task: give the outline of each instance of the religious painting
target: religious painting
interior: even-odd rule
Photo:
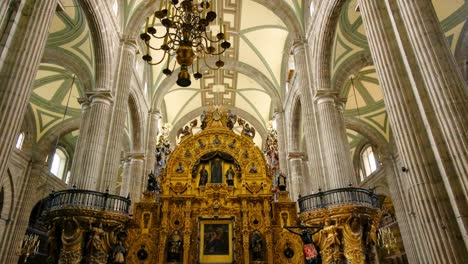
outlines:
[[[233,259],[232,224],[232,219],[201,219],[200,222],[200,264],[217,263],[232,263]]]
[[[223,183],[222,174],[223,167],[222,164],[222,160],[218,159],[215,159],[211,161],[211,183]]]
[[[316,262],[318,257],[318,253],[314,245],[312,244],[306,244],[304,245],[303,246],[303,250],[306,261],[307,264],[311,264]]]

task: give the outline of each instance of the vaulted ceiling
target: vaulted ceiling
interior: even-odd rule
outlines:
[[[287,0],[277,1],[285,13],[282,17],[262,4],[269,2],[264,0],[225,0],[218,3],[218,13],[223,15],[232,47],[227,54],[225,69],[218,71],[204,71],[204,78],[200,81],[193,81],[190,87],[182,88],[168,82],[161,72],[162,66],[146,67],[138,54],[137,77],[147,97],[148,104],[162,111],[165,122],[173,125],[188,122],[187,117],[197,116],[201,108],[216,105],[222,105],[238,109],[240,114],[256,122],[257,131],[266,128],[274,110],[283,107],[288,66],[289,40],[291,32],[303,29],[303,15],[309,7],[304,5],[302,0]],[[35,81],[30,105],[35,121],[35,141],[45,137],[55,128],[65,122],[79,118],[80,112],[77,99],[94,86],[94,55],[92,41],[86,20],[77,0],[60,0],[61,5],[53,20],[44,58]],[[360,15],[356,10],[356,0],[348,0],[341,11],[332,49],[332,59],[331,63],[332,81],[347,99],[345,115],[370,128],[388,142],[390,138],[391,132],[375,70],[371,63],[352,75],[352,83],[347,68],[361,56],[370,56],[367,40]],[[458,0],[432,0],[453,52],[460,46],[460,40],[468,13],[468,5],[466,1]],[[132,18],[140,14],[136,11],[148,1],[144,0],[109,0],[109,10],[115,14],[115,21],[122,32]],[[351,145],[354,146],[364,137],[351,130],[348,134]],[[77,131],[67,135],[68,141],[76,140]],[[65,108],[68,103],[69,107],[64,117]]]

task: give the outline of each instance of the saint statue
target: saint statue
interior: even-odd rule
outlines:
[[[234,179],[233,181],[235,173],[233,169],[232,170],[232,165],[231,164],[228,170],[227,169],[225,176],[226,174],[227,184],[230,186],[232,186],[234,181]]]
[[[205,168],[205,167],[204,165],[201,171],[200,169],[200,173],[199,186],[205,186],[207,182],[208,178],[208,172]]]

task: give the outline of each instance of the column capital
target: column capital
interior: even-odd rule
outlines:
[[[318,105],[319,104],[330,102],[335,103],[337,99],[338,95],[338,92],[329,90],[316,90],[315,96],[314,97],[314,101],[316,101]]]
[[[149,114],[155,116],[160,119],[162,118],[162,114],[161,114],[160,110],[156,110],[150,109],[148,112]]]
[[[280,118],[284,116],[284,112],[281,108],[280,110],[276,109],[275,109],[273,113],[273,119],[276,119]]]
[[[142,152],[130,152],[132,153],[127,153],[126,158],[132,160],[144,160],[146,156],[146,154]]]
[[[88,92],[86,94],[88,97],[91,104],[96,103],[101,103],[111,105],[113,101],[113,97],[111,91],[107,90],[100,90],[96,91]]]
[[[124,38],[120,40],[123,47],[124,48],[125,48],[136,51],[138,47],[136,40],[137,39],[131,38]]]
[[[305,48],[308,44],[306,40],[302,38],[294,40],[294,41],[291,47],[294,53],[298,52],[302,49],[306,49]]]
[[[88,109],[90,105],[91,102],[90,101],[88,97],[79,97],[81,98],[77,98],[78,103],[81,105],[81,109],[84,110]]]

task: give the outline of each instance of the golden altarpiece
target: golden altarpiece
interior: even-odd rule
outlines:
[[[373,247],[376,242],[376,229],[379,217],[375,196],[372,191],[358,188],[345,188],[326,191],[298,198],[298,203],[291,201],[285,188],[286,176],[278,173],[277,162],[266,161],[265,154],[252,142],[256,131],[243,120],[229,113],[216,110],[201,115],[202,131],[193,135],[191,128],[197,126],[195,121],[178,132],[182,135],[181,141],[172,152],[165,152],[167,159],[156,159],[165,165],[157,170],[156,177],[150,173],[146,190],[143,194],[141,201],[130,206],[129,198],[94,191],[73,189],[52,193],[49,198],[46,215],[48,226],[48,264],[76,263],[181,264],[238,263],[249,264],[344,263],[362,264],[375,262]],[[235,122],[243,127],[240,136],[232,131]],[[278,151],[274,147],[266,150],[266,156]],[[317,250],[320,254],[321,262],[316,256]]]
[[[166,168],[159,176],[160,192],[156,203],[154,192],[145,192],[142,201],[134,205],[134,218],[128,229],[127,244],[128,248],[127,263],[270,263],[303,263],[302,243],[299,237],[281,227],[287,225],[297,225],[297,216],[296,203],[289,201],[287,192],[282,192],[281,197],[277,202],[273,202],[273,177],[262,152],[253,142],[251,134],[244,130],[240,136],[233,132],[228,113],[216,111],[206,114],[202,124],[203,130],[196,134],[186,133],[167,161]],[[290,259],[284,256],[283,251],[288,248],[296,252]]]

